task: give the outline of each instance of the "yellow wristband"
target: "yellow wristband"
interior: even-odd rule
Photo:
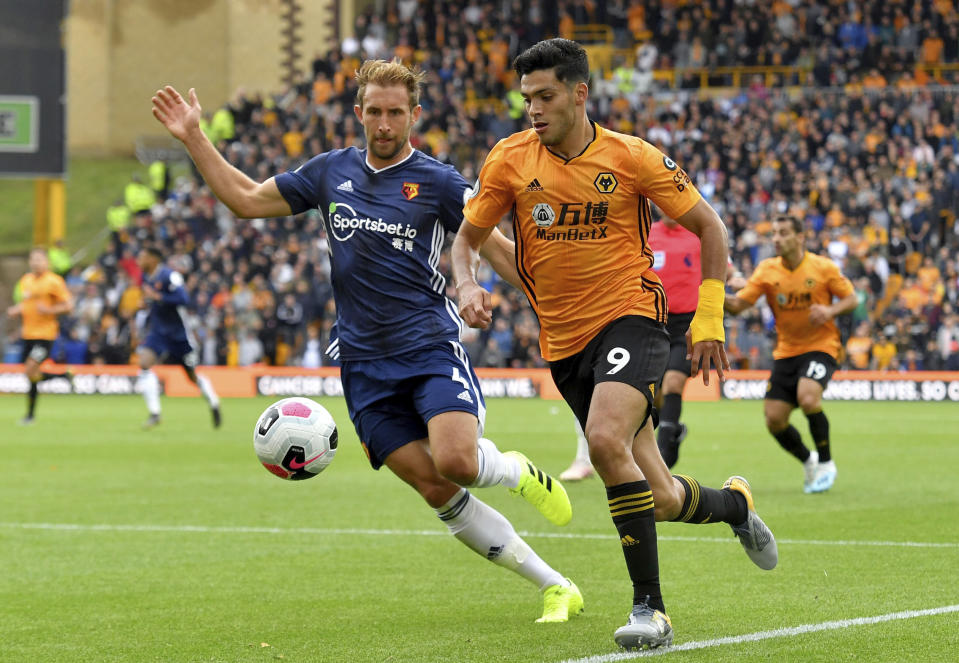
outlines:
[[[697,308],[690,325],[691,340],[692,344],[704,341],[716,341],[725,342],[725,337],[723,323],[723,307],[725,295],[725,287],[723,282],[717,279],[705,279],[699,287],[699,296]]]

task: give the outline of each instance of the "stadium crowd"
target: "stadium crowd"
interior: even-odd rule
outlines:
[[[861,305],[843,321],[847,368],[959,370],[959,69],[930,66],[959,62],[959,15],[951,1],[831,3],[823,0],[746,3],[723,0],[696,2],[547,2],[539,0],[451,3],[387,0],[357,18],[356,34],[313,62],[311,77],[272,95],[239,91],[231,102],[210,117],[205,129],[230,162],[257,181],[296,167],[316,153],[363,143],[363,132],[352,111],[356,91],[352,75],[363,59],[400,57],[429,71],[413,146],[455,166],[472,182],[494,142],[527,125],[509,65],[514,54],[550,34],[575,38],[575,25],[606,24],[613,34],[613,56],[596,61],[589,116],[606,127],[644,137],[680,163],[728,225],[732,260],[744,275],[773,251],[765,236],[774,215],[794,215],[806,220],[809,250],[832,257],[855,284]],[[322,353],[335,317],[323,223],[318,210],[295,218],[237,221],[192,172],[170,185],[161,165],[152,173],[152,187],[135,182],[111,219],[112,236],[96,263],[65,274],[78,300],[53,355],[66,363],[129,363],[136,340],[142,300],[136,254],[147,243],[159,243],[186,280],[193,304],[190,313],[204,364],[246,365],[258,362],[313,367],[328,363]],[[465,341],[477,366],[539,367],[538,324],[522,294],[485,273],[494,296],[494,325],[487,331],[468,330]],[[770,368],[773,318],[762,306],[751,315],[727,321],[727,348],[735,368]],[[757,65],[796,66],[797,76],[753,77],[746,88],[698,90],[700,78],[690,74],[672,88],[652,73],[659,69]]]

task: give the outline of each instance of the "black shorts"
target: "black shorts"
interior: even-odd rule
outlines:
[[[766,393],[765,399],[781,400],[797,406],[798,402],[797,393],[799,378],[804,377],[817,381],[825,390],[833,374],[837,368],[837,361],[827,353],[817,351],[786,358],[775,360]]]
[[[650,318],[632,315],[614,320],[601,330],[587,345],[583,350],[571,356],[549,364],[554,382],[581,425],[585,427],[595,385],[601,382],[613,381],[631,385],[644,394],[649,404],[646,417],[652,412],[652,388],[662,377],[665,371],[669,354],[669,338],[664,325]]]
[[[682,372],[688,378],[691,374],[691,361],[687,359],[686,333],[695,313],[670,313],[666,327],[670,342],[669,358],[666,369]]]
[[[46,360],[49,356],[53,343],[51,340],[39,339],[23,339],[22,363],[26,362],[28,358],[33,360],[39,364]]]

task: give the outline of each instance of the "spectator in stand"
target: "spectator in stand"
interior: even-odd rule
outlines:
[[[862,321],[857,325],[855,334],[848,339],[846,343],[846,356],[848,364],[851,368],[864,370],[869,368],[872,354],[872,338],[870,324],[868,321]]]
[[[238,92],[219,115],[215,139],[230,162],[252,177],[264,177],[302,165],[306,155],[365,141],[351,110],[356,89],[352,76],[365,37],[389,50],[399,47],[404,29],[415,60],[438,78],[425,96],[419,128],[438,157],[448,160],[472,182],[489,149],[522,121],[522,96],[489,73],[547,33],[556,34],[562,14],[568,14],[568,30],[579,22],[608,20],[623,52],[636,54],[634,71],[649,72],[675,65],[674,45],[702,36],[708,66],[739,66],[752,63],[810,66],[802,80],[759,81],[751,91],[720,91],[692,100],[660,81],[645,80],[657,93],[656,104],[635,106],[598,83],[612,77],[610,67],[594,66],[590,96],[597,108],[590,116],[600,125],[629,132],[635,126],[699,175],[696,186],[730,224],[734,261],[745,269],[763,258],[768,246],[759,241],[770,218],[784,205],[842,250],[851,276],[869,278],[872,313],[880,327],[892,318],[902,280],[932,255],[943,279],[942,300],[957,304],[957,286],[947,276],[947,265],[959,249],[959,104],[952,88],[959,76],[945,69],[935,80],[916,67],[931,51],[920,46],[943,40],[938,62],[956,63],[959,17],[950,3],[918,3],[916,9],[870,0],[853,8],[826,2],[714,3],[707,15],[700,3],[675,3],[666,10],[660,2],[564,3],[557,13],[540,1],[508,3],[505,8],[477,2],[460,12],[454,3],[405,0],[386,13],[363,10],[351,52],[334,49],[314,59],[310,76],[282,91]],[[129,268],[142,245],[160,243],[171,254],[177,244],[193,259],[197,278],[186,283],[191,300],[216,298],[221,282],[249,287],[256,275],[266,278],[254,297],[280,302],[293,289],[304,308],[304,323],[329,328],[323,312],[330,297],[328,275],[303,273],[287,244],[291,238],[308,246],[327,239],[319,223],[290,226],[275,220],[240,225],[195,176],[172,187],[163,205],[147,206],[137,219],[118,220],[117,232],[98,262],[104,280],[97,284],[109,308],[121,259]],[[537,350],[520,339],[531,325],[536,338],[538,322],[511,312],[508,323],[519,342],[505,354],[515,365],[543,366]],[[226,321],[216,320],[210,355],[226,358]],[[228,323],[239,339],[253,322],[242,314]],[[731,75],[712,75],[710,85],[732,85]],[[744,320],[736,340],[744,348],[750,324]],[[845,90],[812,88],[847,84]],[[320,246],[318,266],[327,253]],[[292,257],[281,261],[279,248]],[[930,336],[939,331],[930,321]]]
[[[887,336],[885,332],[879,332],[876,341],[871,350],[871,363],[870,367],[874,370],[887,370],[898,352],[896,346]]]

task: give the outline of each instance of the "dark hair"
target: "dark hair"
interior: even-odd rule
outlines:
[[[164,257],[162,252],[158,246],[154,245],[147,245],[142,248],[142,250],[154,256],[162,261]]]
[[[779,215],[774,218],[774,222],[781,223],[789,223],[791,224],[795,234],[800,235],[805,231],[804,220],[795,216],[783,215]]]
[[[560,38],[554,38],[538,42],[516,57],[513,63],[513,69],[521,77],[534,71],[550,69],[555,69],[556,79],[567,84],[582,82],[587,84],[589,80],[589,65],[586,51],[576,42]]]

